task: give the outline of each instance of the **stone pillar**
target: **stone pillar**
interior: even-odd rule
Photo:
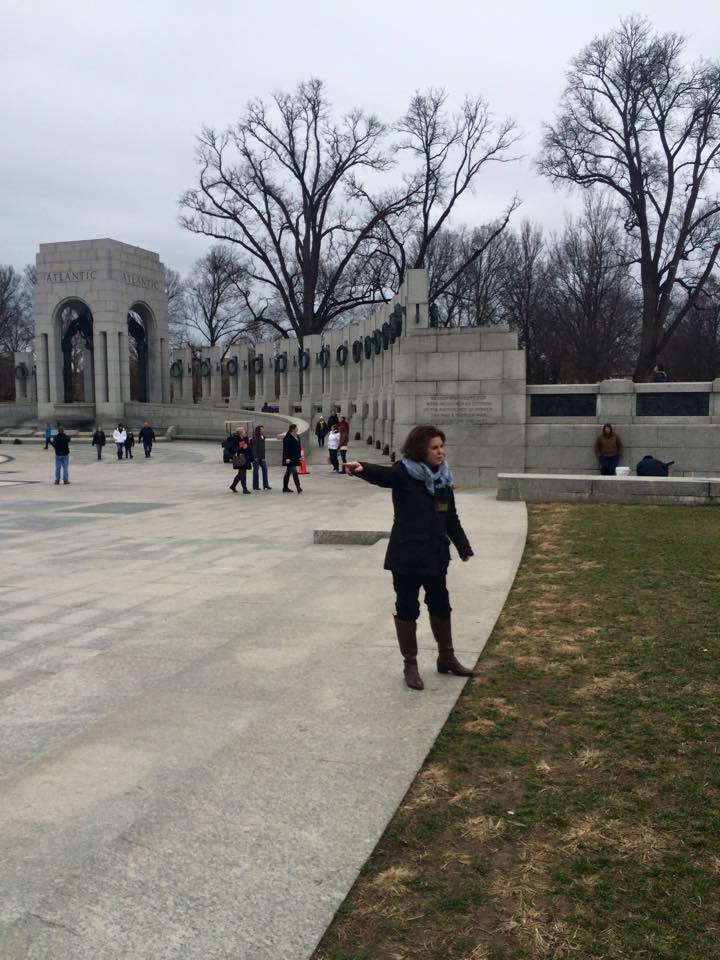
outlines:
[[[271,382],[274,377],[274,370],[269,367],[269,360],[273,352],[271,344],[260,343],[255,346],[255,356],[253,362],[253,368],[255,372],[255,411],[259,412],[265,404],[270,404],[270,398],[274,399],[274,387]],[[262,370],[258,373],[258,358],[262,358]]]
[[[40,332],[36,337],[37,365],[36,377],[39,408],[49,404],[50,396],[50,378],[48,348],[48,336],[47,332]]]
[[[180,404],[192,403],[193,399],[192,382],[192,349],[186,348],[173,347],[169,368],[169,378],[172,388],[172,402]]]
[[[599,382],[598,391],[597,422],[626,423],[631,423],[633,418],[633,399],[636,387],[631,379],[613,379]]]
[[[252,406],[252,396],[250,390],[251,362],[249,346],[245,345],[240,345],[237,350],[238,360],[238,399],[239,405],[243,408],[247,408]]]
[[[430,325],[427,271],[423,269],[407,270],[405,283],[396,301],[405,306],[405,333],[410,336],[413,331],[427,329]]]
[[[222,403],[222,371],[220,361],[223,349],[214,345],[213,347],[202,347],[200,351],[200,365],[201,401],[218,405]]]
[[[313,427],[318,415],[317,406],[322,406],[322,369],[317,360],[317,355],[321,348],[321,342],[319,334],[304,337],[303,347],[310,357],[306,370],[302,372],[303,378],[303,386],[302,409],[303,416]]]
[[[107,331],[94,331],[94,395],[94,400],[96,407],[96,416],[99,411],[108,401],[108,356]]]
[[[94,403],[94,351],[87,350],[83,345],[82,351],[83,355],[83,379],[84,403]]]
[[[16,402],[23,403],[29,403],[33,401],[34,397],[33,362],[32,357],[32,353],[28,351],[15,351],[14,356],[15,390]]]

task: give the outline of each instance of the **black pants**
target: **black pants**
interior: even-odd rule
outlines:
[[[329,457],[332,465],[335,472],[339,472],[338,455],[338,449],[329,449]]]
[[[436,576],[400,574],[393,572],[393,583],[396,594],[396,615],[399,620],[414,621],[418,619],[420,612],[420,608],[418,600],[420,587],[424,588],[425,594],[425,602],[431,615],[441,618],[450,618],[451,609],[446,582],[446,575]]]
[[[246,491],[247,489],[247,468],[243,468],[238,470],[232,482],[231,487],[234,490],[239,482],[241,485],[243,490]]]
[[[152,446],[152,440],[143,440],[143,445],[145,457],[150,457]]]
[[[613,476],[616,475],[616,468],[619,461],[619,456],[606,456],[600,455],[599,460],[601,475],[609,475]]]
[[[298,473],[298,468],[296,464],[288,464],[283,478],[283,489],[289,489],[289,482],[291,475],[293,479],[295,486],[298,491],[301,489]]]
[[[323,436],[317,436],[319,448],[320,447],[324,447],[325,445],[325,437]]]

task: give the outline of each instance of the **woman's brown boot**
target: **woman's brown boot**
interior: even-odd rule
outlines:
[[[433,634],[438,646],[437,669],[439,673],[449,673],[462,677],[468,677],[473,675],[473,671],[463,666],[456,658],[454,653],[450,618],[442,618],[430,615],[430,622]]]
[[[417,652],[416,621],[401,621],[395,616],[396,631],[400,649],[404,659],[404,675],[406,684],[410,689],[423,690],[424,684],[419,674],[417,666]]]

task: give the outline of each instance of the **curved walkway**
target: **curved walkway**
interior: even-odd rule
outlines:
[[[313,529],[390,529],[390,493],[331,473],[326,465],[313,466],[302,496],[281,494],[279,470],[272,471],[273,492],[234,496],[226,489],[233,473],[220,463],[219,447],[199,443],[156,446],[152,459],[94,461],[92,449],[73,449],[70,487],[52,485],[50,454],[30,445],[13,449],[12,486],[0,486],[0,847],[0,957],[11,960],[299,960],[311,953],[412,781],[462,688],[462,681],[433,673],[433,649],[426,619],[419,630],[424,693],[406,690],[392,630],[390,576],[381,570],[386,541],[369,546],[312,545]],[[452,562],[449,579],[455,612],[457,649],[468,662],[481,651],[512,583],[526,538],[525,504],[495,502],[493,490],[458,494],[459,512],[477,555],[467,564]]]

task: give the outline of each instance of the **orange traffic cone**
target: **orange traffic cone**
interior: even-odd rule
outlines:
[[[304,448],[301,447],[300,460],[299,475],[307,475],[308,473],[307,466],[305,458]]]

